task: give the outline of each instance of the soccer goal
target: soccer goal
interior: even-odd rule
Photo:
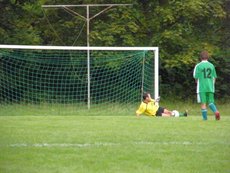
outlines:
[[[33,46],[11,45],[0,45],[0,104],[1,110],[15,110],[19,114],[53,115],[60,114],[92,114],[90,113],[100,114],[104,112],[111,114],[125,113],[134,114],[137,107],[141,100],[143,91],[149,91],[156,99],[159,94],[158,63],[159,55],[157,47],[79,47],[57,46]]]

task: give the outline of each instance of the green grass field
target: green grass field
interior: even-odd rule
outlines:
[[[213,116],[209,116],[209,120],[205,122],[198,116],[193,115],[187,118],[153,118],[145,117],[137,118],[131,114],[126,116],[113,115],[107,116],[19,116],[0,116],[0,172],[3,173],[110,173],[204,173],[230,173],[230,117],[225,112],[220,121],[215,121]]]

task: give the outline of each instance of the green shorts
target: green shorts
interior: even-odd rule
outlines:
[[[214,93],[210,92],[200,92],[202,93],[197,93],[197,99],[198,103],[209,103],[207,104],[211,103],[214,103]]]

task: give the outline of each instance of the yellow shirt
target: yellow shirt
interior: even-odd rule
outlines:
[[[159,107],[156,103],[155,105],[155,100],[151,99],[152,100],[148,103],[142,102],[139,107],[139,108],[136,112],[136,114],[144,114],[148,116],[155,116],[157,111]]]

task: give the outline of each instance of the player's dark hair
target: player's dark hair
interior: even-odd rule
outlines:
[[[146,92],[144,93],[143,94],[143,100],[144,100],[148,97],[150,93]]]

